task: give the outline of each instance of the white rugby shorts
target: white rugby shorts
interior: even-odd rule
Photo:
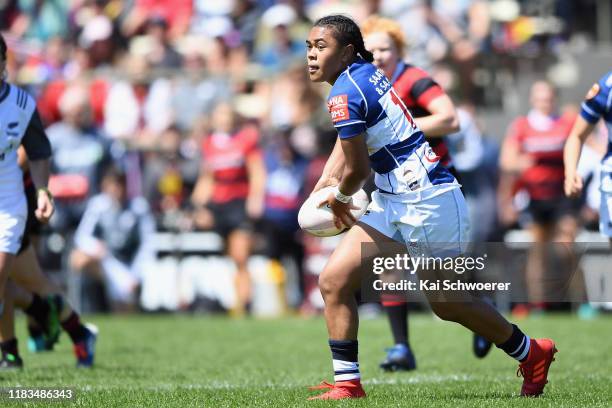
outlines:
[[[416,203],[401,202],[401,195],[395,195],[387,194],[376,191],[372,194],[372,200],[366,212],[359,220],[390,238],[405,243],[411,256],[458,256],[464,253],[468,245],[469,235],[469,220],[468,209],[463,195],[458,187],[444,192],[438,195]]]
[[[21,193],[20,194],[9,198],[0,198],[0,252],[16,254],[20,248],[25,228],[27,217],[27,204],[25,194]]]

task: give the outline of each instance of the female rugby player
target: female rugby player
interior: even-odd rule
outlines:
[[[18,162],[17,148],[22,144],[30,161],[31,176],[37,189],[37,207],[35,211],[36,218],[43,223],[47,223],[54,211],[53,199],[47,189],[49,174],[49,158],[51,154],[51,147],[42,125],[34,100],[25,92],[19,88],[6,82],[7,45],[0,35],[0,121],[2,125],[0,129],[0,313],[2,313],[4,300],[4,290],[15,255],[19,249],[27,218],[27,205],[22,178],[22,172]]]
[[[404,61],[404,52],[406,44],[401,26],[393,20],[371,15],[362,25],[365,48],[373,54],[373,64],[383,71],[402,101],[413,117],[416,124],[423,133],[430,146],[440,159],[440,163],[447,168],[457,178],[445,140],[445,136],[459,131],[459,121],[454,103],[439,84],[425,71]],[[408,334],[408,305],[405,300],[383,297],[382,303],[387,313],[395,345],[388,349],[387,355],[380,367],[388,371],[416,369],[416,362],[409,343]],[[486,355],[492,343],[478,337],[474,342],[474,349],[478,356]]]
[[[329,389],[313,399],[339,399],[364,397],[365,393],[361,385],[358,361],[358,322],[357,305],[354,294],[361,286],[360,267],[361,259],[354,254],[362,243],[382,243],[400,241],[407,244],[408,252],[413,245],[436,256],[435,243],[443,243],[446,253],[460,254],[468,231],[467,209],[458,184],[450,172],[442,166],[408,111],[382,72],[372,64],[373,56],[366,50],[359,27],[348,17],[333,14],[316,21],[306,41],[308,72],[312,82],[326,82],[332,85],[328,101],[328,108],[339,137],[314,190],[333,185],[337,188],[321,205],[328,204],[335,215],[335,224],[351,227],[330,258],[319,278],[320,289],[325,302],[325,314],[335,375],[335,384],[323,383],[315,389]],[[431,302],[431,309],[442,319],[456,322],[488,339],[521,363],[520,370],[524,378],[521,394],[527,396],[541,395],[545,385],[549,367],[556,349],[551,339],[531,339],[503,318],[493,307],[477,299],[461,302]],[[357,192],[370,173],[374,169],[376,187],[368,212],[357,222],[351,214],[351,196]],[[421,272],[419,277],[424,278],[437,271]]]
[[[564,188],[566,196],[574,198],[581,196],[583,185],[583,181],[577,171],[578,163],[583,143],[593,131],[597,122],[602,118],[605,123],[608,131],[608,149],[602,160],[601,181],[600,221],[599,226],[601,234],[608,237],[612,248],[612,111],[610,107],[612,103],[612,71],[609,71],[592,86],[581,106],[581,112],[573,127],[565,145],[564,152],[565,173]]]

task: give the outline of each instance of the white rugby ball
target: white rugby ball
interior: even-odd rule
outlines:
[[[324,201],[336,187],[330,186],[322,189],[314,193],[303,203],[298,214],[298,221],[301,228],[312,235],[323,237],[335,236],[347,229],[344,225],[340,230],[334,225],[333,218],[333,213],[327,204],[318,208],[319,203]],[[358,219],[365,213],[369,203],[367,195],[363,189],[361,189],[352,196],[352,204],[359,208],[351,211],[354,217]]]

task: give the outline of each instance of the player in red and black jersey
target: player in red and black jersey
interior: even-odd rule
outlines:
[[[444,137],[459,130],[459,122],[454,103],[441,87],[423,70],[403,61],[403,54],[406,44],[401,27],[393,20],[372,16],[363,23],[362,28],[366,48],[373,53],[375,65],[383,71],[406,106],[409,110],[442,164],[449,169],[460,182],[460,178],[454,168]],[[389,349],[387,357],[381,364],[381,368],[388,370],[410,370],[416,368],[416,363],[408,341],[408,306],[404,299],[390,298],[383,298],[382,303],[388,314],[395,345]],[[475,341],[475,344],[483,344],[488,351],[491,343]]]
[[[441,87],[431,77],[428,73],[421,69],[403,61],[403,51],[406,45],[401,28],[395,21],[374,16],[364,22],[362,29],[366,46],[374,55],[374,64],[381,69],[391,81],[394,88],[415,119],[416,124],[424,133],[429,144],[440,158],[441,164],[452,170],[452,163],[444,137],[459,130],[459,122],[454,103]]]
[[[259,145],[259,130],[254,126],[240,126],[233,108],[228,103],[216,106],[211,118],[213,130],[202,142],[203,166],[202,172],[194,190],[192,200],[197,207],[196,222],[201,227],[211,227],[224,238],[228,255],[234,262],[237,268],[236,281],[237,304],[234,313],[241,314],[247,311],[251,296],[250,280],[247,268],[247,263],[252,244],[252,221],[261,217],[264,207],[265,183],[265,167]]]
[[[545,244],[552,242],[574,242],[578,230],[577,203],[564,195],[564,169],[563,150],[576,118],[576,114],[572,112],[559,113],[557,106],[557,94],[553,85],[546,81],[539,80],[533,83],[530,94],[531,108],[527,114],[519,116],[510,125],[500,151],[500,166],[506,182],[499,187],[499,206],[504,221],[511,221],[516,218],[529,229],[534,242],[528,252],[526,275],[530,305],[517,304],[513,309],[513,314],[521,316],[529,313],[531,309],[541,309],[546,306],[544,302],[546,296],[544,282],[548,270]],[[520,190],[527,199],[526,208],[516,208],[514,197]],[[573,257],[570,251],[561,255],[566,259],[565,266],[573,263]],[[563,273],[557,266],[554,273]],[[522,210],[520,216],[516,210]]]

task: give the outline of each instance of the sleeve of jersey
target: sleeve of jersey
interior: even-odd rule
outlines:
[[[245,155],[248,157],[254,157],[261,156],[262,151],[259,143],[259,133],[255,127],[245,129]]]
[[[365,102],[359,92],[353,86],[353,90],[349,86],[341,88],[331,96],[328,101],[328,107],[332,120],[333,124],[337,131],[341,139],[345,139],[357,136],[366,131],[366,109]]]
[[[418,105],[423,107],[427,107],[431,101],[440,96],[444,94],[444,92],[440,86],[430,77],[424,77],[414,82],[411,91],[411,95]]]
[[[50,158],[52,153],[49,140],[44,130],[38,111],[35,109],[31,117],[23,137],[22,142],[29,160],[41,160]]]
[[[582,104],[580,113],[581,117],[589,123],[594,124],[599,120],[604,113],[606,109],[607,100],[611,89],[605,85],[605,81],[603,79],[592,86]]]

